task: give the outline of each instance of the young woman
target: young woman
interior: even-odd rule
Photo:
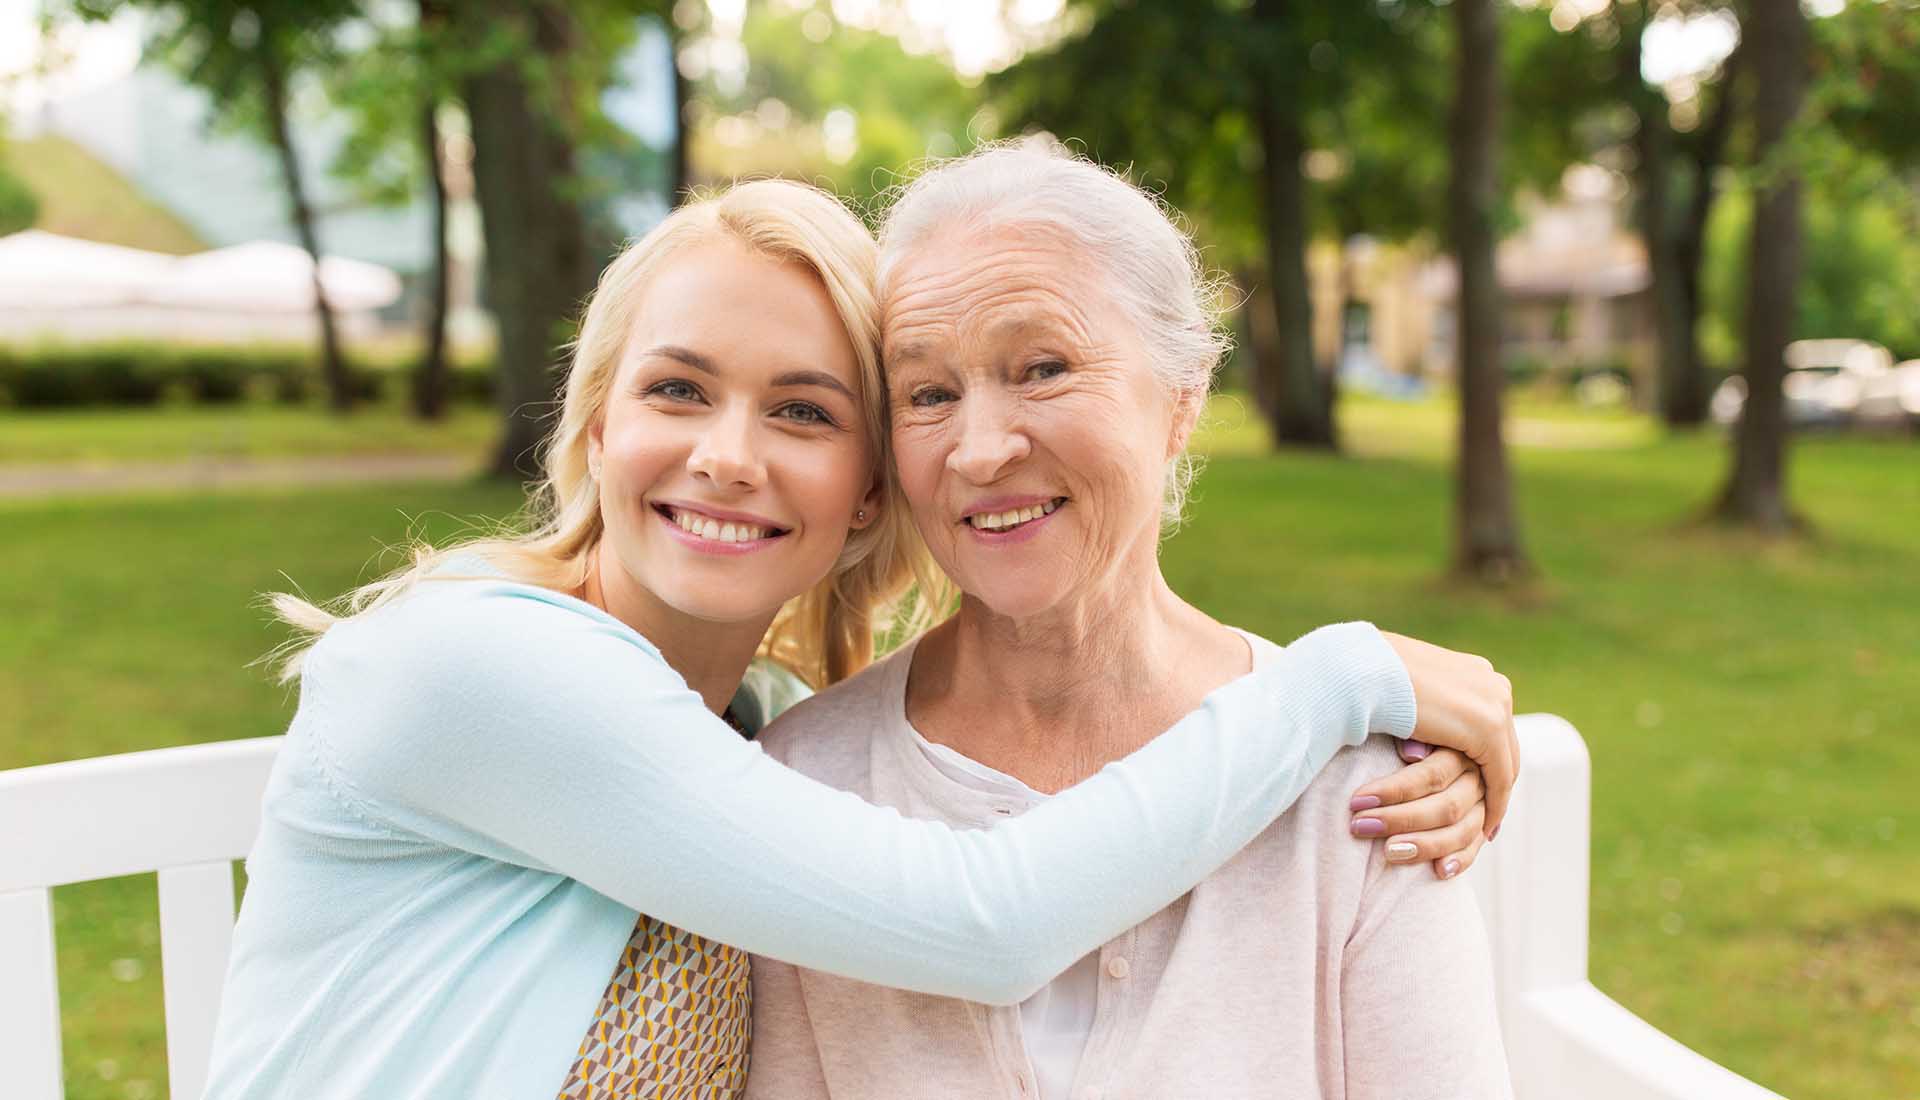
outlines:
[[[735,730],[765,719],[769,693],[739,693],[751,659],[765,652],[822,685],[866,664],[879,610],[911,582],[918,551],[888,469],[870,236],[835,200],[809,187],[766,180],[684,207],[608,267],[583,321],[533,533],[419,555],[411,569],[353,594],[341,616],[280,596],[281,614],[318,638],[287,666],[301,681],[301,701],[267,793],[216,1039],[209,1098],[735,1096],[744,1081],[751,1008],[745,950],[882,984],[1003,1004],[1019,1001],[1085,952],[1176,898],[1271,823],[1339,747],[1378,732],[1420,732],[1482,757],[1507,734],[1459,684],[1459,658],[1349,623],[1308,634],[1269,667],[1227,685],[1156,742],[1019,820],[979,832],[908,820],[784,770]]]

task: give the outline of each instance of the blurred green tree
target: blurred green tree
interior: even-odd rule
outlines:
[[[1814,21],[1815,107],[1853,147],[1878,155],[1903,172],[1920,171],[1920,0],[1854,0],[1832,16]]]
[[[290,217],[302,245],[314,262],[313,284],[320,335],[323,373],[332,409],[346,413],[355,401],[332,309],[320,277],[319,262],[322,252],[303,169],[292,141],[289,114],[292,83],[303,70],[325,66],[335,57],[334,32],[360,12],[356,0],[74,0],[75,11],[89,19],[109,19],[125,8],[141,8],[161,16],[149,49],[168,59],[186,79],[210,92],[219,117],[228,123],[259,130],[275,151],[288,197]]]
[[[1688,78],[1691,97],[1678,105],[1645,76],[1645,43],[1661,23],[1671,28],[1697,20],[1735,20],[1735,6],[1723,0],[1617,0],[1572,23],[1555,24],[1555,16],[1523,24],[1525,42],[1515,53],[1514,86],[1528,89],[1515,103],[1516,125],[1509,133],[1523,157],[1542,169],[1588,159],[1619,167],[1632,182],[1634,224],[1646,248],[1656,336],[1655,408],[1669,426],[1681,428],[1701,424],[1706,414],[1707,376],[1698,327],[1703,307],[1701,288],[1706,232],[1735,120],[1734,81],[1741,55],[1740,50]]]
[[[4,151],[0,149],[0,236],[18,232],[34,225],[39,215],[39,201],[28,186],[5,167]]]
[[[800,11],[783,4],[750,5],[739,40],[749,62],[744,73],[725,80],[710,71],[692,87],[691,112],[698,121],[694,158],[702,174],[718,180],[777,173],[818,182],[846,198],[871,219],[877,212],[876,197],[898,181],[898,171],[927,157],[959,153],[993,124],[979,115],[981,93],[967,86],[950,65],[934,53],[912,53],[893,35],[835,21],[825,6]]]
[[[421,355],[411,377],[410,399],[417,416],[437,420],[446,414],[450,383],[446,331],[449,306],[448,201],[439,114],[453,102],[458,71],[446,32],[449,10],[446,0],[420,0],[411,11],[399,7],[368,13],[365,24],[371,39],[361,50],[344,51],[338,62],[322,73],[331,100],[346,114],[351,128],[330,170],[351,184],[366,202],[400,205],[411,202],[424,187],[431,225]]]
[[[472,126],[475,186],[483,223],[485,288],[498,325],[497,401],[505,423],[489,469],[497,477],[534,478],[538,473],[537,453],[549,430],[559,380],[558,351],[571,336],[577,310],[590,291],[607,248],[593,238],[583,200],[579,153],[592,127],[598,92],[604,87],[611,64],[577,10],[556,0],[524,4],[501,0],[460,0],[456,9],[462,94]]]
[[[505,211],[527,208],[553,232],[541,246],[576,254],[573,258],[547,257],[539,275],[489,262],[484,282],[501,327],[500,390],[508,436],[493,466],[500,472],[530,473],[529,456],[541,437],[538,423],[553,399],[555,350],[571,336],[572,315],[620,230],[611,208],[643,191],[671,198],[684,192],[684,123],[664,157],[606,118],[604,95],[628,77],[618,66],[633,62],[642,28],[657,25],[675,42],[683,29],[670,19],[665,0],[602,0],[562,5],[490,5],[481,0],[417,0],[415,7],[367,7],[359,31],[367,42],[328,73],[328,90],[352,120],[351,134],[332,168],[371,201],[407,202],[424,190],[431,214],[431,262],[422,358],[413,377],[412,402],[422,417],[438,417],[446,407],[449,385],[446,345],[447,283],[447,190],[441,127],[449,119],[471,128],[475,142],[507,149],[522,125],[539,139],[529,147],[557,173],[546,177],[544,196],[530,192],[541,181],[509,172],[512,155],[484,156],[476,175],[489,259],[525,241]],[[677,118],[686,81],[675,72],[672,84]],[[589,256],[592,270],[582,283],[577,256]],[[476,117],[470,95],[483,97]]]
[[[1835,337],[1868,339],[1890,347],[1898,357],[1920,357],[1920,208],[1920,190],[1881,161],[1831,131],[1807,132],[1809,173],[1805,218],[1805,273],[1794,309],[1792,335],[1795,339]],[[1753,209],[1751,183],[1736,176],[1715,213],[1707,238],[1708,257],[1702,335],[1707,354],[1723,362],[1736,361],[1746,314],[1743,277]]]
[[[1276,445],[1335,448],[1332,373],[1314,359],[1306,252],[1314,224],[1433,222],[1435,188],[1380,188],[1395,155],[1419,148],[1418,138],[1370,144],[1353,132],[1364,125],[1404,139],[1415,132],[1407,123],[1435,119],[1430,109],[1400,115],[1380,107],[1406,107],[1415,81],[1398,81],[1390,74],[1430,71],[1435,62],[1429,5],[1390,0],[1376,2],[1083,0],[1070,5],[1066,16],[1081,28],[1051,48],[1031,55],[989,84],[1015,128],[1039,126],[1085,144],[1090,154],[1105,163],[1130,164],[1142,180],[1165,180],[1167,197],[1192,214],[1225,262],[1267,283],[1251,321],[1255,395]],[[1314,203],[1309,168],[1325,182],[1346,177],[1339,200],[1324,207]]]

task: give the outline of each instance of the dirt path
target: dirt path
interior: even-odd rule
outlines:
[[[155,491],[214,491],[247,487],[351,484],[363,482],[460,479],[477,473],[476,461],[470,456],[447,455],[388,454],[277,459],[201,459],[184,461],[75,465],[0,465],[0,498],[21,499]]]

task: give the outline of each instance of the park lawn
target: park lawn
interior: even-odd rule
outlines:
[[[1356,458],[1268,454],[1225,400],[1203,441],[1213,454],[1186,528],[1166,545],[1167,573],[1177,589],[1220,617],[1282,641],[1325,621],[1355,617],[1488,655],[1514,679],[1522,709],[1563,713],[1587,735],[1595,761],[1593,973],[1601,987],[1686,1043],[1789,1096],[1886,1097],[1920,1095],[1920,813],[1909,786],[1920,765],[1920,508],[1920,445],[1905,441],[1809,439],[1794,451],[1793,494],[1818,531],[1810,542],[1772,547],[1691,523],[1725,465],[1717,433],[1666,441],[1637,419],[1522,405],[1515,410],[1520,510],[1542,578],[1516,594],[1467,591],[1443,581],[1450,501],[1447,407],[1349,400],[1342,421]],[[0,767],[282,731],[293,697],[248,664],[280,638],[250,601],[292,577],[314,594],[332,594],[376,567],[383,547],[418,532],[437,537],[516,506],[518,492],[497,486],[444,484],[0,504],[0,622]],[[69,1092],[75,1100],[154,1097],[165,1084],[151,878],[58,890]]]
[[[292,458],[382,454],[483,454],[498,436],[499,413],[489,407],[455,405],[445,419],[430,424],[416,419],[399,403],[388,401],[366,405],[343,417],[318,406],[252,403],[229,406],[169,406],[153,409],[0,410],[0,465],[110,464]]]

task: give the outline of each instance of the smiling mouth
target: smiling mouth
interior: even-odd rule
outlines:
[[[699,539],[722,543],[746,543],[780,537],[788,533],[787,529],[770,526],[718,519],[687,510],[657,503],[654,510],[688,534]]]
[[[963,522],[975,530],[994,533],[1002,533],[1017,529],[1051,514],[1067,502],[1068,497],[1059,497],[1043,503],[1009,511],[993,513],[980,513],[965,517]]]

